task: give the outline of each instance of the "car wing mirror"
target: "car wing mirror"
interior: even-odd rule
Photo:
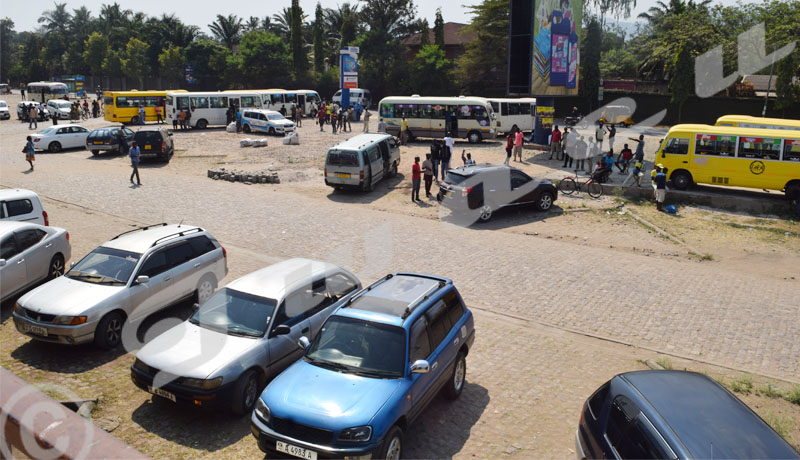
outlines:
[[[196,302],[194,304],[193,302],[192,309],[195,311],[199,310],[200,304]]]
[[[2,267],[6,265],[6,260],[4,259],[0,259],[0,267]]]
[[[136,281],[135,279],[136,284],[147,284],[150,280],[149,276],[143,275],[139,275],[141,276],[137,276]]]
[[[288,325],[282,324],[275,327],[275,328],[272,332],[271,336],[287,335],[291,333],[291,329]]]
[[[415,374],[422,374],[430,372],[430,366],[427,360],[417,360],[411,365],[410,369],[410,373]]]
[[[74,268],[74,267],[76,264],[76,262],[72,261],[74,262],[70,262],[70,268]]]
[[[303,336],[299,338],[297,343],[300,348],[304,350],[305,350],[310,346],[310,342],[308,338],[304,336]]]

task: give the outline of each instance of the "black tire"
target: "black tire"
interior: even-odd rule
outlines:
[[[542,211],[548,211],[552,206],[554,202],[554,196],[549,192],[542,192],[537,200],[536,205],[537,210]]]
[[[274,127],[270,127],[268,130],[268,135],[274,136],[276,132],[275,131]]]
[[[492,208],[488,205],[485,205],[480,208],[479,209],[479,213],[478,220],[482,223],[488,222],[492,218],[493,212]]]
[[[202,277],[198,283],[196,288],[195,295],[195,301],[199,304],[201,304],[210,298],[213,294],[217,287],[217,281],[214,275],[208,274]]]
[[[242,130],[246,133],[248,134],[251,133],[251,130],[250,126],[246,124],[246,125],[243,126]]]
[[[393,426],[389,431],[386,436],[380,450],[379,459],[399,460],[402,456],[403,438],[404,437],[402,429],[397,426]]]
[[[441,190],[437,193],[436,198],[437,202],[441,202],[443,199],[443,194]]]
[[[689,172],[683,171],[676,171],[671,174],[671,180],[674,187],[679,190],[685,190],[689,188],[693,182],[692,177]]]
[[[196,123],[196,127],[199,129],[206,129],[208,125],[208,123],[205,119],[201,119]]]
[[[466,366],[465,355],[463,352],[459,352],[453,366],[453,373],[444,388],[444,394],[448,399],[453,400],[457,399],[463,390],[464,385],[466,381]]]
[[[50,262],[47,279],[51,280],[60,276],[64,274],[65,267],[63,255],[57,254],[53,256]]]
[[[785,194],[786,198],[790,201],[795,201],[800,200],[800,183],[795,182],[788,184],[785,188]]]
[[[48,148],[49,152],[53,153],[57,153],[61,151],[62,150],[62,146],[59,142],[55,141],[49,144]]]
[[[259,378],[255,370],[251,369],[240,376],[235,385],[232,400],[231,410],[235,415],[240,416],[248,414],[252,411],[260,392]]]
[[[139,122],[139,117],[137,116],[133,116],[130,122],[130,124],[137,125]]]
[[[95,331],[94,343],[100,348],[107,349],[112,349],[116,347],[120,344],[123,325],[124,323],[124,317],[120,312],[114,311],[109,313],[100,320]]]
[[[587,183],[587,191],[590,196],[594,198],[598,198],[602,196],[603,192],[603,188],[601,184],[595,181],[590,181],[592,182]]]
[[[98,151],[92,150],[91,152],[93,156],[97,156],[101,153]]]
[[[558,185],[558,189],[562,194],[569,195],[573,194],[577,189],[577,185],[574,179],[570,178],[566,178],[559,181]]]
[[[473,144],[476,144],[481,142],[482,140],[482,136],[480,132],[476,131],[472,131],[468,133],[467,137],[469,142]]]

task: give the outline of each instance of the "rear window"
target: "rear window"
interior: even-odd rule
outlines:
[[[96,138],[105,138],[110,136],[110,132],[109,129],[97,129],[99,130],[92,131],[89,136],[89,137]]]
[[[31,200],[27,199],[23,199],[19,200],[11,200],[6,202],[6,206],[8,213],[8,217],[11,217],[28,214],[33,212],[33,206]]]
[[[354,151],[330,151],[328,154],[327,164],[331,165],[340,166],[359,166],[358,154]]]
[[[608,396],[610,385],[608,382],[604,386],[597,390],[595,394],[589,399],[588,404],[590,410],[592,415],[596,419],[600,414],[602,410],[603,405]]]
[[[446,176],[446,178],[445,182],[452,185],[456,185],[461,183],[467,179],[468,177],[464,175],[458,174],[452,172],[448,172]]]
[[[135,135],[135,140],[138,142],[159,142],[163,139],[160,131],[138,131]]]

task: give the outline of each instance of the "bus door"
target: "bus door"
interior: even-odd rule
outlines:
[[[438,104],[433,104],[431,105],[426,105],[428,115],[430,134],[430,138],[441,138],[445,137],[446,126],[445,125],[445,113],[447,109],[447,106]]]
[[[417,119],[416,128],[411,131],[416,136],[431,137],[435,136],[433,128],[434,123],[432,109],[432,104],[419,104],[417,107],[417,114],[416,112]]]
[[[177,119],[179,114],[181,110],[185,110],[188,112],[190,109],[190,96],[175,96],[175,104],[173,110],[173,115],[174,119]]]
[[[304,114],[307,112],[306,105],[306,95],[302,93],[298,93],[297,96],[297,107],[301,108],[301,109]]]
[[[689,146],[691,141],[688,137],[684,138],[680,137],[671,137],[666,140],[661,152],[661,161],[657,160],[656,163],[664,163],[673,171],[679,169],[689,169],[689,157],[688,159]]]

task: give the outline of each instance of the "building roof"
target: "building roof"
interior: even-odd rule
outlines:
[[[460,33],[468,25],[466,24],[451,22],[444,23],[444,42],[445,46],[452,45],[462,46],[473,39],[476,35],[473,33]],[[422,32],[409,36],[401,42],[407,46],[419,46],[421,42]],[[435,35],[433,29],[429,29],[428,32],[429,41],[432,45],[435,41]]]

